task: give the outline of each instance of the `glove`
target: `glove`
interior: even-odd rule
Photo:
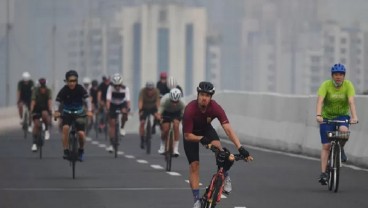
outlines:
[[[208,138],[204,136],[200,139],[200,143],[205,146],[211,143],[211,140]]]
[[[238,150],[240,154],[246,158],[250,156],[249,152],[242,146],[238,149]]]
[[[220,151],[217,156],[216,159],[216,163],[218,167],[223,167],[226,159],[226,152],[224,151]]]

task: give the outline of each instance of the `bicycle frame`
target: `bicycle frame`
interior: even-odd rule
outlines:
[[[146,149],[146,153],[149,154],[150,154],[151,150],[151,140],[152,134],[151,130],[152,132],[151,118],[151,114],[148,114],[146,120],[145,135]]]
[[[121,118],[120,119],[121,112],[120,110],[116,110],[115,112],[117,115],[115,119],[115,139],[116,140],[112,141],[114,150],[115,154],[114,152],[114,157],[117,158],[118,147],[120,139],[120,138],[119,134],[120,135],[119,131]]]
[[[39,124],[38,122],[39,127],[38,125],[38,131],[36,139],[36,144],[39,150],[39,157],[41,160],[43,155],[42,148],[44,143],[45,135],[45,128],[42,126],[45,125],[42,118],[42,114],[37,114],[41,117],[38,120]],[[33,124],[36,125],[36,123]]]
[[[220,202],[222,193],[223,192],[225,177],[224,164],[223,164],[221,165],[220,165],[217,171],[213,176],[209,185],[206,189],[206,191],[202,197],[201,202],[201,207],[204,208],[213,208]],[[244,156],[243,156],[239,154],[233,154],[229,153],[225,155],[230,161],[234,161],[245,160]],[[212,145],[208,145],[207,148],[216,153],[216,155],[221,152],[218,148]]]
[[[165,153],[166,167],[166,171],[171,171],[172,162],[173,152],[174,146],[173,148],[174,142],[174,137],[173,122],[172,120],[169,124],[170,126],[169,130],[168,135],[165,141]]]
[[[29,110],[27,106],[28,105],[23,104],[23,110],[22,119],[23,117],[22,124],[22,128],[24,133],[24,137],[26,140],[28,133],[28,128],[30,125],[30,115]]]

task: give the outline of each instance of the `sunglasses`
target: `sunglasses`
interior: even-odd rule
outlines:
[[[68,83],[73,83],[77,82],[77,79],[72,79],[68,80]]]

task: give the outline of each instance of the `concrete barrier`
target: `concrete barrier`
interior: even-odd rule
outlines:
[[[224,91],[215,94],[214,99],[222,105],[228,115],[232,125],[244,144],[247,144],[269,148],[282,151],[302,154],[319,157],[321,146],[319,132],[319,126],[315,120],[316,96],[302,96],[284,95],[268,93],[254,93],[240,92]],[[366,139],[368,132],[364,118],[368,118],[368,112],[364,109],[368,102],[368,97],[364,96],[357,96],[356,101],[358,117],[360,118],[359,124],[350,126],[351,136],[348,143],[345,147],[345,151],[351,163],[361,166],[368,167],[368,147]],[[226,136],[218,124],[217,128],[222,136]]]
[[[1,108],[0,111],[0,133],[5,131],[8,130],[12,130],[19,127],[20,129],[20,120],[18,115],[18,111],[16,106],[12,106],[12,107]]]

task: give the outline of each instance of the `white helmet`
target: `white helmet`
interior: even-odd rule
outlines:
[[[30,73],[28,72],[23,72],[22,77],[24,81],[29,81],[31,77]]]
[[[173,89],[173,88],[177,87],[177,82],[174,77],[170,76],[167,81],[167,86],[169,89]]]
[[[117,73],[113,75],[111,80],[114,86],[115,85],[121,85],[123,84],[123,80],[122,76],[118,73]]]
[[[179,101],[179,100],[181,97],[181,92],[178,88],[174,88],[170,90],[170,94],[169,94],[171,101],[175,102]]]
[[[89,84],[87,85],[91,84],[91,81],[89,77],[84,77],[83,80],[83,84]]]

